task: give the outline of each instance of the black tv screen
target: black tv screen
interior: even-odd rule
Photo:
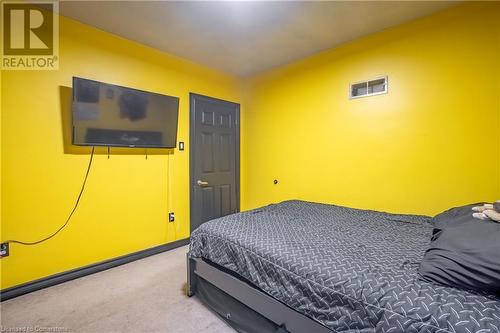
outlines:
[[[72,107],[73,129],[73,145],[131,147],[176,148],[179,99],[175,97],[133,89],[81,78],[73,77],[73,100]]]

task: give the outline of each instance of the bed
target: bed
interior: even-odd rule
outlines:
[[[196,295],[240,332],[488,332],[500,332],[500,300],[496,295],[447,287],[421,280],[416,272],[428,245],[433,228],[429,216],[401,215],[300,201],[286,201],[281,203],[231,215],[207,222],[192,233],[188,259],[188,295]]]

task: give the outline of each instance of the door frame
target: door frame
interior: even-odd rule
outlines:
[[[235,183],[236,199],[236,211],[240,212],[240,104],[233,102],[221,99],[190,92],[189,95],[189,170],[189,187],[190,185],[189,193],[190,197],[189,201],[190,213],[189,222],[190,236],[191,234],[192,220],[194,205],[194,188],[196,180],[194,178],[194,149],[192,149],[194,143],[195,115],[195,100],[200,100],[222,102],[236,106],[235,118],[236,128],[235,158],[236,157],[235,169],[236,185]]]

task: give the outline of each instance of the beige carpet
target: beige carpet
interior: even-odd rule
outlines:
[[[20,329],[27,328],[26,332],[43,332],[184,332],[231,333],[235,332],[212,312],[203,306],[196,297],[188,298],[184,292],[186,276],[186,257],[187,247],[183,247],[108,270],[25,295],[0,303],[2,332],[25,332]]]

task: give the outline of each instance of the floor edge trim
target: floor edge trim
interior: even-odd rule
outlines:
[[[4,301],[10,299],[35,291],[49,287],[102,271],[128,263],[183,246],[189,244],[189,238],[183,239],[125,255],[82,267],[59,273],[35,280],[1,290],[0,291],[0,301]]]

